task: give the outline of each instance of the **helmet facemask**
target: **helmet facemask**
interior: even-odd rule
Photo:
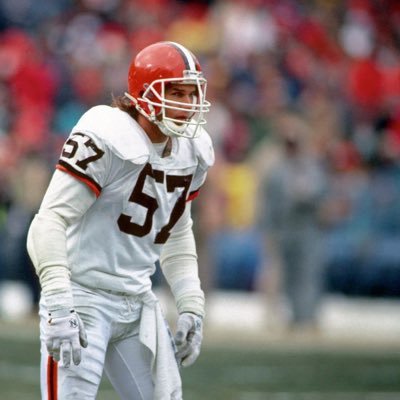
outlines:
[[[210,102],[205,99],[207,81],[203,76],[202,72],[185,70],[183,73],[183,77],[158,79],[150,83],[146,88],[142,96],[136,99],[128,93],[124,94],[135,103],[137,110],[151,122],[157,125],[163,134],[167,136],[180,136],[188,138],[196,138],[200,133],[199,127],[206,124],[205,113],[209,112]],[[180,84],[194,85],[196,89],[197,95],[192,104],[166,99],[166,94],[167,84]],[[193,113],[187,121],[167,116],[167,110],[181,111],[185,113],[189,111]]]

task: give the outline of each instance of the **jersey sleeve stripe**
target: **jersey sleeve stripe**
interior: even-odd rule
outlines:
[[[200,190],[201,189],[197,189],[197,190],[190,192],[188,198],[187,197],[187,202],[190,201],[194,200],[199,194]]]
[[[58,164],[56,166],[57,169],[62,171],[68,173],[85,184],[93,191],[97,198],[101,195],[102,188],[98,183],[88,176],[78,171],[69,164],[63,161],[64,160],[59,160]]]

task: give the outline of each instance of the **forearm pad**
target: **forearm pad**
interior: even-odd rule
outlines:
[[[38,213],[32,222],[28,233],[27,246],[28,252],[40,281],[43,296],[49,311],[54,311],[64,308],[73,309],[72,293],[70,282],[70,271],[67,264],[66,245],[66,229],[67,225],[63,218],[50,210],[43,210]]]
[[[190,218],[188,222],[179,232],[173,232],[164,246],[161,254],[160,261],[161,268],[174,296],[178,311],[180,314],[184,312],[191,312],[199,316],[204,317],[205,313],[204,307],[205,303],[204,294],[201,288],[198,272],[197,256],[195,242],[191,226],[192,222]]]

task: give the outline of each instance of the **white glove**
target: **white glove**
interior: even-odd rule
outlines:
[[[192,313],[186,312],[180,314],[178,319],[176,332],[174,340],[177,347],[176,357],[179,365],[186,367],[193,364],[199,355],[203,336],[202,331],[202,318]]]
[[[63,361],[63,366],[69,368],[71,361],[71,352],[74,364],[77,365],[81,362],[81,346],[85,348],[88,343],[84,326],[78,314],[73,310],[68,310],[64,309],[49,313],[49,318],[46,329],[46,345],[49,355],[56,361],[60,361],[60,353]]]

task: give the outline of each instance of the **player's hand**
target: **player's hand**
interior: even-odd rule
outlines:
[[[203,336],[202,331],[203,321],[202,323],[202,318],[192,313],[187,312],[179,315],[176,332],[174,340],[177,347],[176,357],[179,364],[185,367],[192,365],[200,354],[201,345]]]
[[[81,360],[81,346],[86,348],[88,344],[85,331],[84,326],[78,314],[73,310],[59,310],[49,314],[49,317],[46,329],[46,345],[48,353],[55,361],[59,361],[61,355],[63,363],[63,366],[68,368],[71,363],[71,353],[72,355],[72,359],[75,365],[79,364]]]

